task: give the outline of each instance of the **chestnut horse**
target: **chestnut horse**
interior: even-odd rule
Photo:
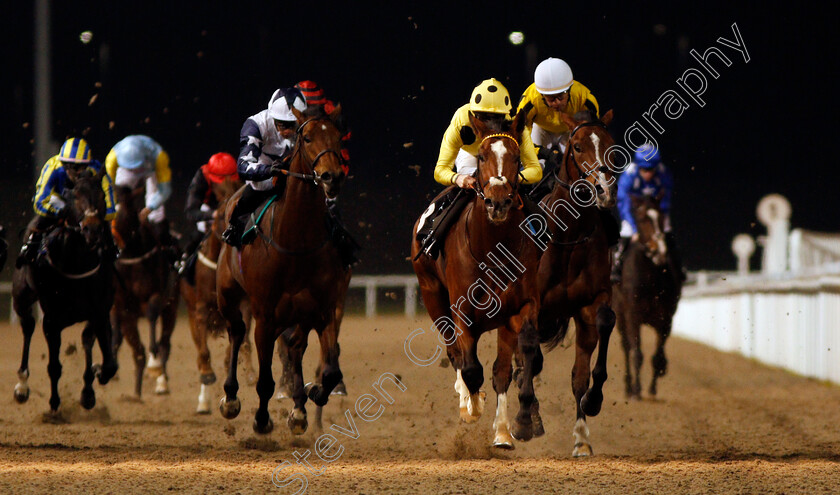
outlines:
[[[672,320],[680,297],[682,281],[669,262],[669,255],[663,231],[664,216],[660,213],[659,204],[661,197],[631,197],[631,204],[639,235],[638,240],[632,241],[624,254],[625,258],[622,269],[621,282],[613,286],[613,304],[617,317],[617,328],[621,334],[626,363],[625,382],[626,395],[630,398],[641,398],[640,370],[642,363],[640,325],[646,323],[653,327],[657,334],[657,349],[651,360],[653,371],[649,392],[654,397],[657,393],[657,379],[665,375],[667,367],[664,345],[671,332]]]
[[[484,409],[484,394],[480,389],[484,381],[483,370],[477,355],[477,342],[484,332],[497,328],[497,357],[493,367],[493,387],[497,395],[497,404],[493,445],[500,448],[513,448],[513,438],[524,440],[532,438],[534,429],[530,411],[535,397],[530,373],[540,371],[532,367],[539,345],[536,325],[540,302],[537,287],[538,256],[536,246],[519,227],[525,217],[519,195],[520,141],[525,115],[520,111],[507,131],[495,133],[481,122],[471,117],[471,123],[481,143],[478,155],[478,185],[476,197],[464,210],[446,237],[441,256],[436,260],[424,255],[417,256],[422,248],[415,235],[411,245],[411,255],[425,306],[446,345],[447,355],[456,371],[455,389],[460,397],[460,418],[468,424],[477,421]],[[512,355],[520,347],[525,363],[525,379],[519,393],[520,411],[510,426],[507,414],[507,391],[512,378]],[[419,219],[414,226],[414,234],[420,225]]]
[[[18,371],[19,383],[15,386],[14,395],[18,403],[25,403],[29,397],[28,368],[30,344],[36,321],[33,311],[34,304],[39,300],[43,311],[43,329],[49,349],[49,360],[47,368],[51,382],[50,407],[53,414],[57,413],[60,403],[58,384],[62,369],[60,362],[61,330],[80,321],[88,321],[81,334],[85,355],[84,385],[80,402],[86,410],[95,406],[95,395],[92,384],[95,377],[104,386],[117,372],[117,363],[112,353],[110,324],[108,315],[113,299],[113,266],[109,257],[103,254],[105,238],[103,231],[109,227],[104,219],[106,208],[102,182],[105,171],[104,165],[99,173],[83,172],[72,189],[67,189],[70,196],[67,203],[72,214],[45,235],[45,254],[38,257],[33,265],[25,265],[15,271],[13,277],[13,307],[21,323],[24,339],[21,367]],[[101,365],[92,365],[92,349],[94,341],[98,341],[103,360]]]
[[[540,259],[538,282],[541,301],[539,320],[540,341],[548,344],[549,351],[564,339],[570,319],[574,319],[576,357],[572,372],[572,389],[575,399],[577,420],[573,432],[575,438],[574,457],[592,455],[586,416],[596,416],[600,411],[603,398],[602,387],[607,377],[606,360],[609,340],[616,317],[610,307],[611,287],[609,278],[611,265],[610,256],[609,222],[614,220],[604,218],[615,203],[617,179],[607,165],[606,151],[615,143],[607,130],[613,114],[611,109],[599,121],[579,122],[561,112],[562,118],[571,131],[567,148],[560,165],[554,170],[558,180],[551,193],[542,200],[541,207],[547,213],[550,238]],[[597,345],[598,355],[592,374],[594,381],[590,389],[590,365]],[[539,418],[538,406],[535,402],[534,417]]]
[[[226,226],[223,217],[227,201],[242,185],[241,181],[228,178],[221,183],[211,183],[211,192],[216,199],[218,206],[214,212],[212,226],[198,248],[193,286],[185,279],[181,279],[181,293],[187,306],[191,335],[198,351],[197,364],[200,375],[200,390],[196,412],[200,414],[210,414],[209,385],[216,383],[216,375],[212,369],[210,352],[207,343],[208,334],[218,337],[225,331],[225,323],[217,307],[216,284],[216,265],[222,245],[221,234]],[[250,339],[246,333],[242,349],[247,382],[251,384],[255,383],[256,377],[252,364]],[[245,304],[242,309],[248,329],[250,329],[250,311]],[[225,355],[225,369],[229,365],[230,353],[229,348]]]
[[[155,394],[168,394],[169,390],[166,366],[169,357],[171,336],[175,326],[179,296],[179,287],[175,273],[155,239],[152,229],[140,207],[144,197],[144,187],[133,190],[126,187],[117,187],[117,213],[112,226],[115,241],[120,251],[116,264],[116,290],[111,316],[114,335],[113,343],[115,358],[124,337],[132,348],[135,365],[135,395],[141,397],[143,374],[147,364],[145,349],[138,334],[138,321],[141,316],[147,317],[150,332],[148,368],[151,376],[157,376]],[[157,318],[161,318],[161,330],[160,341],[156,337]]]
[[[231,343],[231,361],[219,410],[225,418],[232,419],[238,415],[242,405],[238,397],[237,364],[238,353],[246,332],[240,309],[241,301],[249,300],[255,324],[254,337],[259,363],[259,374],[256,388],[260,400],[253,425],[256,433],[269,433],[274,427],[267,408],[275,387],[271,366],[275,341],[282,335],[294,373],[292,395],[295,405],[286,421],[293,434],[303,434],[308,426],[305,405],[308,397],[319,407],[327,403],[330,394],[342,378],[339,362],[337,309],[340,305],[339,296],[346,293],[349,279],[328,230],[326,198],[336,198],[346,177],[341,166],[340,145],[341,133],[334,123],[340,114],[340,105],[328,116],[308,117],[294,109],[298,125],[295,145],[292,154],[284,196],[271,204],[261,219],[255,241],[238,249],[225,244],[220,253],[217,272],[218,308],[228,324],[228,332]],[[315,384],[303,385],[302,362],[309,334],[313,327],[318,334],[321,346],[322,371]],[[229,220],[237,194],[228,203],[226,216]]]

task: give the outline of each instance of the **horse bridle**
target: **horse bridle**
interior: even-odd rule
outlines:
[[[306,120],[296,129],[296,138],[295,149],[289,161],[293,160],[296,154],[300,154],[304,160],[304,162],[311,172],[310,174],[303,174],[286,170],[282,170],[282,174],[298,178],[305,181],[312,181],[315,186],[322,182],[320,175],[314,170],[318,162],[324,155],[331,153],[335,154],[340,164],[344,164],[345,162],[339,151],[332,148],[327,148],[319,152],[314,159],[310,161],[307,155],[302,152],[305,145],[302,136],[303,129],[311,122],[316,121],[325,121],[330,119],[322,117],[315,117]]]
[[[562,163],[565,163],[567,156],[570,156],[581,179],[591,174],[591,172],[584,171],[583,169],[577,161],[572,151],[572,145],[571,141],[577,131],[584,127],[591,127],[593,126],[600,127],[606,130],[608,126],[599,120],[588,122],[583,122],[579,124],[570,132],[568,145],[564,155]],[[561,180],[558,175],[560,167],[556,167],[553,173],[558,183],[567,189],[571,190],[571,185]],[[609,168],[605,164],[597,170],[603,173],[609,172]],[[601,187],[600,184],[594,184],[596,191]]]
[[[517,171],[515,183],[513,183],[512,190],[508,197],[513,200],[518,198],[518,204],[517,208],[522,208],[523,202],[519,194],[520,179],[522,175],[520,171]],[[493,138],[505,138],[511,140],[516,146],[517,150],[520,148],[519,143],[512,135],[505,133],[496,133],[485,136],[482,140],[479,146],[480,148],[486,140]],[[484,189],[489,183],[482,184],[479,177],[477,177],[476,186],[474,189],[479,197],[486,203],[490,200],[484,195]],[[490,179],[506,179],[502,176],[495,176]],[[518,161],[521,166],[521,160],[518,160]]]

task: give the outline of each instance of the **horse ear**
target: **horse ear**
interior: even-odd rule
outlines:
[[[476,132],[477,139],[481,139],[489,133],[488,128],[483,122],[474,116],[471,111],[469,114],[469,119],[471,126]]]
[[[298,123],[299,124],[303,123],[306,119],[303,113],[300,111],[295,107],[291,107],[291,110],[293,114],[296,118]]]
[[[330,119],[335,123],[340,122],[341,113],[342,109],[340,103],[335,106],[333,110],[329,115]]]
[[[569,129],[569,130],[573,130],[580,123],[571,116],[563,112],[559,112],[560,117],[563,122]]]
[[[601,118],[600,121],[606,126],[608,126],[612,120],[614,115],[613,114],[613,109],[609,109]]]
[[[517,141],[521,141],[521,136],[524,130],[527,116],[527,112],[522,109],[516,115],[513,120],[512,124],[511,129]]]

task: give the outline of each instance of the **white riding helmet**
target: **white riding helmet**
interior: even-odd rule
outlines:
[[[275,120],[288,121],[295,121],[296,119],[291,109],[291,106],[302,112],[307,108],[305,99],[299,91],[293,88],[287,89],[277,89],[272,96],[269,102],[268,107],[269,116]]]
[[[536,68],[534,77],[536,89],[540,94],[549,95],[560,93],[569,89],[573,82],[573,76],[570,66],[563,60],[556,58],[548,58],[540,63]]]

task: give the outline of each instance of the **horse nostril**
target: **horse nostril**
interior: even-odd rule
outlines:
[[[328,172],[325,172],[325,173],[321,175],[321,180],[324,182],[328,183],[332,181],[333,180],[333,176]]]
[[[488,198],[487,197],[484,201],[486,206],[491,206],[492,204],[492,200]]]
[[[506,208],[512,204],[512,199],[510,198],[506,198],[503,203]]]

